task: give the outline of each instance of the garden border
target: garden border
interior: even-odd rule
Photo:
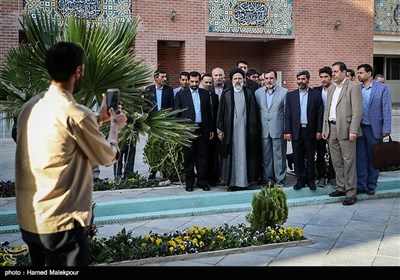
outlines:
[[[304,237],[305,239],[297,241],[293,241],[277,243],[268,244],[256,246],[251,246],[212,251],[198,253],[188,254],[176,255],[161,257],[156,257],[146,258],[135,260],[130,260],[118,262],[97,264],[94,266],[134,266],[151,265],[164,263],[168,262],[179,261],[183,261],[210,257],[223,256],[241,253],[281,248],[291,247],[314,244],[314,240]]]

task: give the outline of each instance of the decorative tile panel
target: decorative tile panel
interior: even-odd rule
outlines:
[[[251,34],[255,34],[260,35],[264,34],[273,35],[292,35],[293,30],[292,17],[292,0],[266,0],[262,1],[258,0],[209,0],[209,32],[216,33],[228,33]]]
[[[132,0],[43,0],[24,0],[24,8],[29,11],[42,10],[49,14],[53,19],[57,17],[60,19],[67,16],[73,16],[95,21],[126,21],[131,20],[132,10]]]
[[[392,32],[400,32],[400,0],[375,0],[375,31]]]

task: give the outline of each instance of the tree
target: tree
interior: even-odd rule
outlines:
[[[132,47],[140,21],[140,17],[135,17],[130,21],[120,21],[112,23],[87,21],[83,19],[71,17],[60,20],[56,17],[52,18],[43,11],[38,11],[31,12],[24,11],[20,23],[26,34],[29,42],[10,49],[7,54],[5,66],[0,73],[0,104],[4,107],[9,119],[17,116],[23,104],[35,95],[46,90],[50,82],[50,78],[45,67],[45,51],[59,41],[66,41],[80,44],[85,51],[84,72],[81,91],[73,96],[77,102],[91,108],[96,104],[101,104],[103,94],[107,88],[119,88],[121,92],[121,100],[123,104],[123,108],[128,118],[128,124],[121,133],[121,142],[137,139],[139,134],[149,133],[162,139],[167,138],[187,146],[193,136],[194,125],[188,125],[184,119],[176,118],[175,114],[180,111],[167,110],[155,111],[151,108],[156,105],[145,98],[148,93],[143,89],[147,84],[152,73],[151,68],[138,58]],[[102,129],[107,134],[108,126],[103,124]]]

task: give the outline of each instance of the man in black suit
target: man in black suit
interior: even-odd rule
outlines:
[[[159,111],[163,109],[173,108],[174,102],[174,97],[173,90],[170,86],[166,85],[167,77],[167,73],[163,70],[159,69],[155,71],[154,76],[155,84],[147,87],[146,90],[150,92],[148,99],[155,103],[155,111]]]
[[[175,97],[174,110],[183,109],[187,109],[177,114],[179,117],[188,119],[190,123],[196,123],[198,126],[195,132],[197,138],[193,139],[190,147],[185,146],[183,150],[184,154],[184,169],[185,175],[186,191],[193,191],[195,180],[195,174],[194,169],[196,166],[197,176],[197,185],[205,191],[209,191],[210,189],[208,185],[208,170],[207,161],[209,140],[214,137],[214,133],[212,132],[213,124],[213,119],[211,113],[211,109],[209,93],[203,89],[199,88],[200,80],[200,73],[195,71],[189,72],[189,88],[179,91]]]
[[[308,86],[310,79],[310,74],[307,70],[303,70],[296,73],[298,88],[288,93],[286,97],[285,118],[284,139],[288,141],[292,141],[295,174],[297,178],[297,182],[294,187],[295,191],[307,186],[312,190],[316,190],[315,179],[314,162],[316,145],[316,141],[320,139],[322,131],[323,109],[321,94],[317,91],[312,89]]]
[[[167,77],[167,73],[163,70],[159,69],[155,71],[154,76],[155,84],[147,87],[146,90],[150,92],[147,98],[151,101],[152,110],[160,111],[162,109],[166,109],[173,108],[174,104],[174,96],[172,87],[166,85]],[[149,179],[155,179],[156,173],[155,169],[150,171]]]
[[[319,180],[317,184],[318,187],[323,187],[328,184],[336,187],[336,175],[333,166],[330,154],[328,147],[327,146],[329,142],[322,138],[317,141],[316,146],[316,159],[317,173]],[[326,66],[319,69],[319,74],[320,80],[322,85],[318,87],[314,87],[314,90],[317,90],[321,95],[323,103],[323,108],[325,109],[327,97],[327,93],[328,89],[332,82],[332,70],[330,66]],[[328,157],[328,162],[325,161]]]
[[[217,137],[216,126],[216,120],[218,112],[219,102],[219,98],[217,94],[211,90],[213,83],[213,79],[211,73],[206,73],[201,76],[201,80],[200,87],[206,90],[209,94],[210,101],[211,107],[211,117],[213,118],[213,122],[214,126],[212,128],[212,132],[214,132],[214,137],[209,141],[208,158],[208,177],[209,185],[214,186],[220,181],[219,153],[219,148],[218,144],[219,141]]]

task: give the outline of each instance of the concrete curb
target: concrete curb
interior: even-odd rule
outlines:
[[[283,248],[299,246],[314,244],[314,240],[306,238],[305,240],[276,243],[257,246],[253,246],[214,251],[198,253],[177,255],[172,256],[158,257],[147,258],[136,260],[132,260],[112,263],[100,264],[95,266],[133,266],[152,265],[166,262],[194,260],[195,259],[221,256],[225,256],[233,254],[248,252],[267,250],[279,248]]]

